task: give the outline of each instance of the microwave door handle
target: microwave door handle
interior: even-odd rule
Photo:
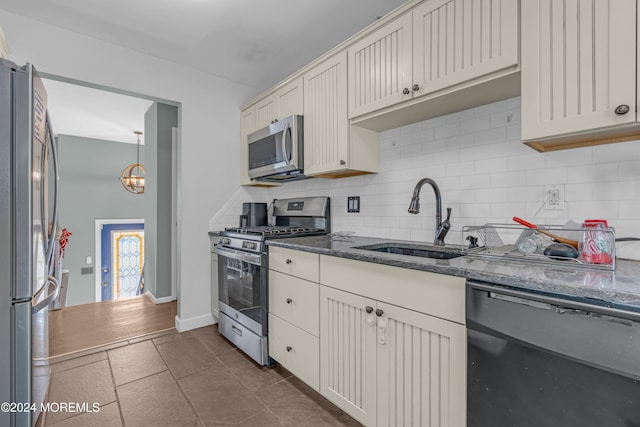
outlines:
[[[287,136],[290,135],[291,125],[292,124],[288,123],[287,124],[282,134],[282,151],[284,159],[285,162],[287,166],[291,166],[290,156],[291,158],[291,153],[287,153],[286,146],[286,144]]]

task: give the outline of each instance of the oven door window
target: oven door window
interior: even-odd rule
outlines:
[[[262,289],[266,282],[264,275],[264,268],[260,266],[249,263],[245,261],[219,256],[219,300],[235,310],[237,310],[258,323],[264,325],[264,319],[266,311],[264,307],[263,300],[267,292]]]

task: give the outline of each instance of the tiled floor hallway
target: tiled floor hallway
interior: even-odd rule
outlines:
[[[180,334],[174,331],[129,341],[126,345],[52,364],[49,402],[87,403],[90,409],[95,402],[99,404],[99,411],[82,413],[68,411],[47,413],[44,419],[45,425],[54,427],[121,426],[131,427],[184,426],[355,426],[360,425],[281,367],[271,368],[260,367],[220,336],[214,325]]]

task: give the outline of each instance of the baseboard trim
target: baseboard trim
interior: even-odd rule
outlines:
[[[175,327],[178,332],[183,332],[194,329],[215,324],[216,320],[212,314],[208,314],[199,316],[186,319],[182,319],[176,315],[175,320]]]
[[[176,300],[177,298],[172,296],[166,297],[156,298],[151,292],[147,290],[145,293],[146,296],[150,298],[151,301],[155,304],[159,304],[171,302]]]

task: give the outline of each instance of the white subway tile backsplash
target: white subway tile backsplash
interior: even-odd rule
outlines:
[[[508,105],[506,100],[500,101],[494,103],[488,104],[474,108],[474,115],[477,117],[487,116],[499,112],[506,111],[508,107],[506,106]]]
[[[526,179],[527,185],[531,185],[542,184],[546,185],[563,184],[567,183],[567,179],[568,173],[566,168],[556,168],[550,169],[548,168],[543,170],[534,170],[526,171]]]
[[[459,135],[460,133],[460,127],[459,123],[447,123],[447,124],[435,127],[434,132],[434,138],[439,139],[447,138]]]
[[[625,161],[618,164],[618,178],[622,181],[636,180],[640,180],[640,161]],[[640,150],[640,148],[637,149]]]
[[[475,162],[475,173],[486,173],[507,172],[507,159],[503,157],[501,158],[496,158],[484,160],[479,160]]]
[[[446,207],[452,207],[452,229],[447,237],[447,242],[460,243],[460,229],[466,225],[481,225],[489,222],[512,223],[512,216],[520,216],[539,224],[562,224],[571,219],[578,222],[592,218],[606,218],[617,230],[618,236],[640,236],[640,141],[636,141],[544,153],[538,153],[520,141],[520,97],[517,97],[387,131],[380,134],[380,173],[333,180],[325,179],[312,179],[289,183],[273,188],[240,188],[223,210],[212,219],[211,230],[237,225],[243,201],[269,201],[275,198],[326,195],[332,197],[332,222],[334,231],[354,231],[359,235],[429,242],[433,240],[435,207],[433,190],[427,185],[421,191],[421,213],[413,216],[406,211],[415,185],[421,177],[430,177],[438,183],[442,194],[443,212]],[[563,184],[565,210],[543,210],[544,186]],[[346,213],[346,196],[361,196],[361,213]]]
[[[545,161],[544,154],[540,153],[535,153],[532,149],[527,149],[529,150],[521,155],[516,155],[512,157],[509,157],[507,162],[509,171],[523,171],[535,169],[545,169]]]
[[[474,135],[474,141],[476,145],[485,145],[505,141],[507,140],[507,131],[506,127],[501,127],[477,132]]]

